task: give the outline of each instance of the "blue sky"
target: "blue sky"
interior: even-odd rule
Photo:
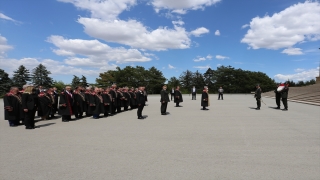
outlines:
[[[204,72],[209,68],[216,69],[219,65],[231,66],[245,70],[265,72],[269,76],[279,82],[289,79],[294,81],[314,79],[319,74],[320,48],[320,1],[278,0],[243,0],[239,1],[229,0],[107,0],[32,0],[28,1],[14,0],[0,1],[0,68],[10,74],[22,64],[31,70],[40,63],[46,66],[52,73],[51,77],[55,79],[70,83],[73,75],[86,76],[89,82],[94,83],[99,74],[118,66],[122,68],[126,66],[143,66],[147,68],[154,66],[163,72],[164,76],[168,79],[173,76],[178,77],[182,72],[187,70]]]

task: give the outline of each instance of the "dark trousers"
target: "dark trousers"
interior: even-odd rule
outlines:
[[[220,99],[220,96],[223,101],[223,93],[219,93],[218,100]]]
[[[117,106],[116,109],[117,109],[117,113],[120,113],[121,111],[121,106]]]
[[[282,102],[284,106],[285,109],[288,109],[287,98],[282,98]]]
[[[260,108],[261,106],[261,98],[256,98],[257,104],[257,108]]]
[[[138,118],[141,117],[142,117],[142,111],[144,107],[144,105],[139,105],[141,106],[138,106],[137,114]]]
[[[276,103],[278,108],[280,108],[281,105],[280,100],[281,98],[280,97],[276,97]]]
[[[165,114],[166,113],[167,105],[168,104],[166,101],[165,103],[161,103],[161,114]]]
[[[174,97],[174,93],[171,93],[171,102],[173,98]]]
[[[107,117],[108,117],[108,115],[110,111],[110,105],[106,105],[105,107],[104,105],[104,116]]]
[[[178,107],[180,102],[176,102],[176,106]]]
[[[71,120],[71,115],[62,115],[62,121],[67,121]]]
[[[37,111],[33,110],[28,110],[28,112],[24,112],[24,117],[25,115],[24,119],[24,123],[26,127],[29,127],[34,128],[35,126],[35,119],[34,121],[35,117],[35,112]]]
[[[112,113],[110,114],[116,114],[116,109],[117,109],[116,105],[113,104],[111,110],[112,108]]]
[[[196,92],[192,92],[192,101],[193,99],[196,100]]]
[[[14,120],[8,120],[9,124],[9,126],[17,126],[21,123],[18,123],[21,121],[17,120],[18,121]]]

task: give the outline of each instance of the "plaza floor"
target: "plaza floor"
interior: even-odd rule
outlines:
[[[111,117],[98,119],[86,118],[65,123],[61,122],[61,118],[37,122],[36,125],[41,127],[34,130],[26,130],[24,126],[14,127],[9,127],[8,122],[4,120],[2,99],[0,103],[0,165],[0,180],[63,180],[85,180],[89,179],[124,180],[128,179],[147,180],[215,179],[219,180],[232,179],[255,180],[259,179],[304,180],[320,179],[320,107],[318,106],[289,102],[289,111],[275,110],[275,99],[264,98],[261,110],[255,110],[256,102],[252,95],[231,95],[225,94],[224,100],[218,100],[216,95],[210,95],[210,106],[208,111],[200,110],[200,95],[197,95],[197,100],[191,100],[191,96],[184,95],[183,107],[174,107],[173,101],[168,104],[168,115],[164,116],[160,115],[160,95],[152,95],[148,96],[149,101],[142,114],[147,117],[142,120],[137,119],[136,110],[121,113]]]

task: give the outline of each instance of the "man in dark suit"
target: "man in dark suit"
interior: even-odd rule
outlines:
[[[142,115],[142,111],[145,105],[146,100],[145,102],[144,88],[143,87],[139,87],[139,89],[137,93],[137,98],[138,108],[137,113],[138,119],[144,119],[144,117]]]
[[[261,89],[259,85],[259,84],[255,87],[257,88],[255,92],[255,97],[257,102],[257,106],[256,110],[260,110],[261,104]]]
[[[289,84],[288,81],[286,84],[285,82],[285,87],[284,88],[281,92],[282,101],[284,106],[284,109],[282,110],[288,110],[288,106],[287,102],[289,87],[288,88]]]
[[[202,110],[210,110],[205,107],[208,107],[210,104],[208,90],[207,86],[206,88],[205,86],[201,97],[201,106],[203,107]]]
[[[166,111],[168,102],[170,102],[169,97],[169,93],[167,91],[167,87],[168,86],[164,85],[162,90],[161,91],[161,100],[160,98],[161,106],[161,115],[167,115]]]
[[[191,87],[191,91],[190,91],[192,95],[192,100],[196,100],[196,95],[197,91],[194,85],[192,89]]]

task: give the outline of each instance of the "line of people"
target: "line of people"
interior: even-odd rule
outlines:
[[[56,92],[56,88],[50,88],[45,90],[40,86],[39,88],[35,88],[31,85],[25,85],[20,92],[18,87],[11,87],[9,92],[4,96],[3,100],[4,102],[5,120],[8,120],[10,127],[15,127],[24,123],[26,129],[32,129],[36,128],[35,123],[35,116],[37,111],[39,117],[43,120],[54,118],[56,113],[60,114],[63,122],[67,122],[71,120],[71,116],[74,115],[76,120],[84,117],[84,112],[87,117],[91,116],[95,119],[100,118],[101,113],[105,117],[112,116],[123,111],[128,111],[129,109],[137,109],[137,113],[138,119],[143,119],[142,112],[147,100],[147,94],[144,87],[134,88],[119,88],[115,85],[104,89],[102,88],[95,88],[87,87],[89,88],[78,87],[72,90],[70,86],[67,86],[64,91],[59,94]]]

